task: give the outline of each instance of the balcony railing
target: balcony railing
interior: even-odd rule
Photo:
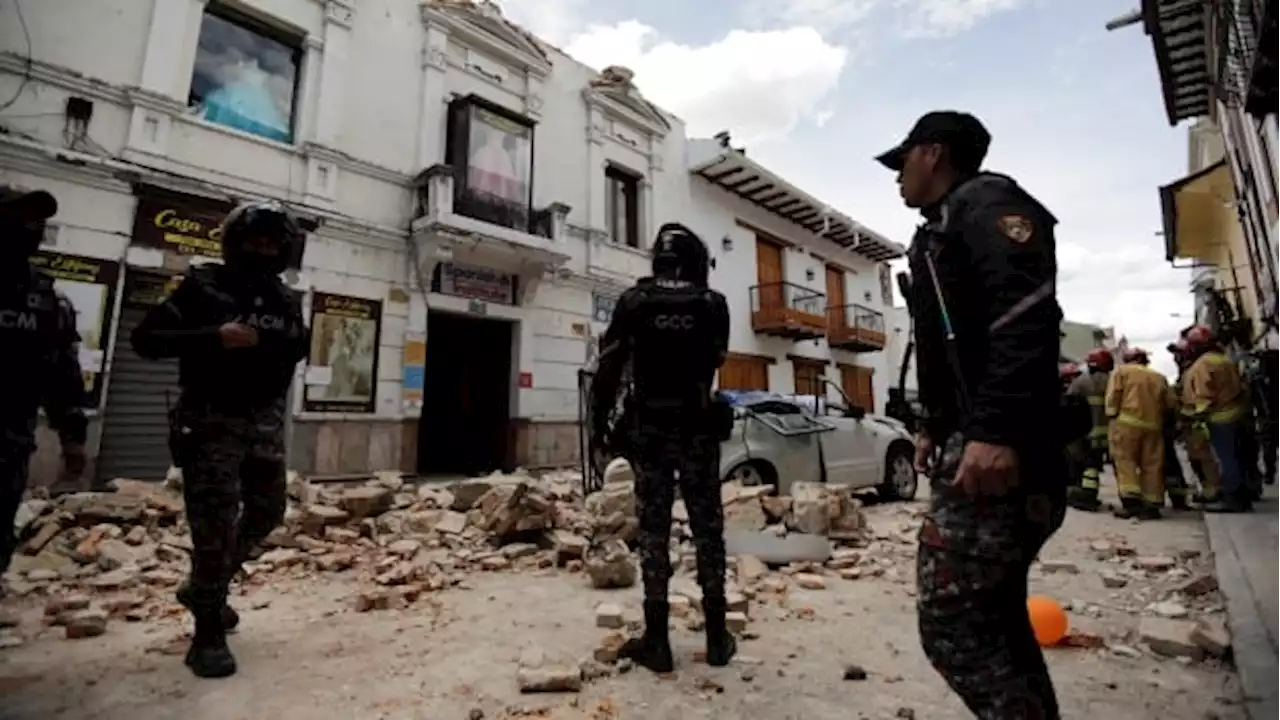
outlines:
[[[826,319],[824,315],[825,295],[801,286],[785,282],[760,284],[750,288],[753,330],[761,333],[796,339],[810,339],[823,336],[826,331]]]
[[[464,178],[459,177],[448,165],[436,165],[422,172],[415,181],[418,207],[416,217],[444,218],[453,215],[479,221],[527,235],[558,241],[563,234],[565,222],[570,209],[562,203],[554,203],[544,208],[534,209],[525,203],[513,202],[505,198],[467,187]]]
[[[867,352],[881,350],[885,347],[886,341],[884,318],[882,313],[857,304],[827,307],[828,335],[829,346],[858,352]]]

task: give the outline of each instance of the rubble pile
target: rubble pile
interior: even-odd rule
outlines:
[[[1089,552],[1103,567],[1097,571],[1099,584],[1108,592],[1109,602],[1069,603],[1072,611],[1091,618],[1101,618],[1110,611],[1132,617],[1125,631],[1112,638],[1097,638],[1090,645],[1122,657],[1136,658],[1146,654],[1188,662],[1227,657],[1231,642],[1225,619],[1225,604],[1218,590],[1218,582],[1199,550],[1189,549],[1172,554],[1144,554],[1130,545],[1124,536],[1116,535],[1089,541]],[[1074,575],[1081,571],[1075,563],[1043,559],[1038,565],[1039,572],[1046,574],[1064,573]]]

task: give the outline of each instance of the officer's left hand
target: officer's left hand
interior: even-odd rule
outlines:
[[[954,486],[962,488],[969,496],[987,495],[1004,496],[1018,484],[1018,461],[1016,453],[1011,447],[980,442],[972,441],[966,444],[960,465],[953,482]]]
[[[86,453],[83,445],[71,443],[64,445],[62,449],[63,466],[59,484],[77,484],[83,472],[86,464]]]

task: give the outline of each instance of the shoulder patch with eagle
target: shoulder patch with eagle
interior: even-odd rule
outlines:
[[[1031,239],[1034,233],[1034,225],[1030,219],[1022,215],[1011,214],[1002,216],[998,222],[999,231],[1014,243],[1022,244]]]

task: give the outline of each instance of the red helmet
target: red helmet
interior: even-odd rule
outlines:
[[[1210,346],[1215,342],[1213,330],[1209,327],[1202,324],[1198,324],[1189,329],[1184,336],[1185,341],[1190,348],[1202,348]]]
[[[1137,347],[1131,347],[1125,349],[1122,355],[1123,362],[1128,363],[1138,363],[1145,364],[1149,362],[1149,358],[1148,354],[1144,349]]]
[[[1060,378],[1063,380],[1068,380],[1073,379],[1081,374],[1081,368],[1075,363],[1067,363],[1060,366]]]
[[[1089,352],[1086,358],[1086,366],[1092,370],[1105,371],[1110,371],[1114,365],[1114,359],[1112,353],[1105,348],[1100,347],[1094,349]]]

